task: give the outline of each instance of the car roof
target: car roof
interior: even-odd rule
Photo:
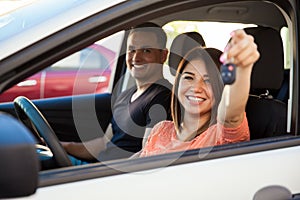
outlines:
[[[185,10],[161,17],[154,21],[158,24],[162,25],[167,23],[171,21],[189,20],[190,21],[208,21],[229,22],[233,22],[249,24],[254,24],[262,26],[266,26],[271,27],[279,31],[283,26],[287,26],[286,20],[276,5],[269,2],[263,1],[240,1],[238,2],[228,2],[198,7],[195,4],[195,7],[191,9]]]

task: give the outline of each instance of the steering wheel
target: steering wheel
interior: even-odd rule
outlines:
[[[45,142],[52,152],[54,160],[59,167],[63,167],[72,166],[71,162],[66,152],[60,143],[58,139],[53,130],[45,118],[35,105],[27,98],[23,96],[18,96],[14,101],[14,106],[18,117],[29,129],[34,130],[33,132],[40,142],[45,140]]]

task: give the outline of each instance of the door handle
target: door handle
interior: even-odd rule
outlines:
[[[37,81],[35,80],[26,80],[24,81],[23,81],[17,84],[17,86],[22,87],[33,86],[37,85]]]
[[[88,79],[89,83],[99,83],[106,82],[107,81],[107,77],[103,76],[94,76],[92,77],[91,77]]]
[[[261,189],[256,192],[253,198],[253,200],[299,200],[300,198],[299,194],[297,194],[293,195],[290,190],[283,186],[277,185],[269,185],[271,186],[267,186]]]

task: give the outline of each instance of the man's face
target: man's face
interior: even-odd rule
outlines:
[[[161,76],[162,70],[162,65],[166,59],[166,50],[161,50],[157,41],[155,33],[138,31],[139,32],[134,32],[129,35],[127,43],[127,50],[126,61],[127,65],[131,71],[131,75],[136,79],[140,81],[147,82],[157,79],[155,77]]]

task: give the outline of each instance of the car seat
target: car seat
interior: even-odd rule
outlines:
[[[277,94],[276,97],[276,99],[278,99],[286,103],[286,104],[288,103],[289,95],[289,85],[290,73],[290,69],[285,69],[284,72],[284,79],[280,89]]]
[[[180,34],[175,37],[172,43],[170,48],[170,52],[168,62],[169,68],[170,66],[170,71],[172,75],[175,75],[176,73],[177,68],[183,56],[190,50],[195,47],[200,45],[201,46],[205,47],[206,45],[204,40],[201,34],[197,32],[186,32]]]
[[[274,29],[267,27],[253,27],[249,28],[244,28],[245,32],[253,36],[261,56],[258,61],[254,64],[251,77],[250,95],[246,107],[246,113],[248,120],[250,131],[250,139],[256,139],[281,135],[286,133],[287,106],[286,103],[274,98],[274,97],[281,87],[284,77],[284,58],[282,41],[279,32]]]

